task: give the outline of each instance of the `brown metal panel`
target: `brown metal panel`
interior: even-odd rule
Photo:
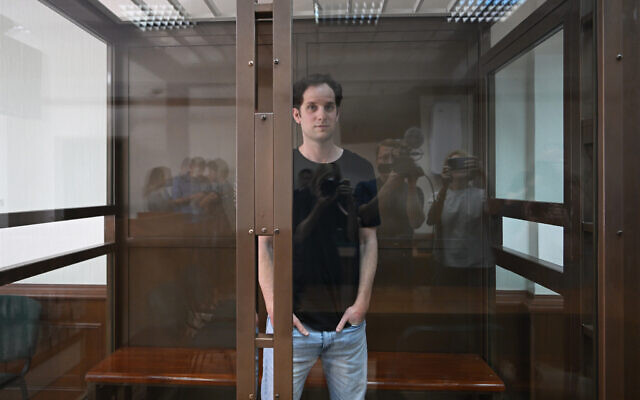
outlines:
[[[274,393],[282,399],[292,399],[292,359],[293,355],[292,344],[292,223],[292,144],[291,121],[292,95],[292,0],[275,0],[273,8],[273,42],[274,72],[273,76],[274,146],[274,174],[277,178],[274,183],[275,206],[274,211],[274,221],[279,233],[274,235],[274,338]]]
[[[107,355],[114,350],[115,330],[115,307],[115,283],[113,279],[115,270],[115,262],[116,258],[112,252],[106,256],[106,282],[107,286],[106,290],[105,313],[106,317],[105,326],[106,330],[105,345],[105,355]],[[105,243],[116,243],[115,216],[112,215],[105,217],[104,238]]]
[[[580,121],[580,70],[580,11],[578,2],[570,2],[570,6],[565,17],[564,26],[564,143],[565,150],[564,157],[564,203],[568,210],[567,221],[564,226],[563,271],[565,283],[577,290],[569,290],[563,293],[564,307],[566,313],[565,328],[568,332],[581,332],[582,327],[581,322],[580,295],[586,289],[584,284],[581,280],[581,256],[582,252],[581,241],[581,234],[582,204],[580,178],[580,156],[582,152]],[[565,379],[566,384],[562,394],[566,397],[575,395],[578,383],[574,377],[581,373],[583,352],[581,340],[583,335],[570,335],[565,338],[565,370],[568,375]]]
[[[272,13],[273,11],[273,2],[262,2],[255,5],[255,12],[260,14],[267,13]]]
[[[256,21],[256,64],[257,68],[256,73],[256,89],[257,93],[256,104],[256,110],[260,113],[273,113],[273,49],[272,20]]]
[[[274,141],[273,113],[256,113],[254,123],[255,131],[255,226],[257,233],[263,235],[272,233],[274,220],[273,212],[274,200]]]
[[[515,218],[523,220],[553,225],[560,226],[564,226],[568,224],[569,218],[567,208],[564,204],[560,203],[539,202],[505,199],[498,199],[490,198],[488,201],[489,209],[489,213],[494,216]]]
[[[559,266],[532,256],[510,249],[495,246],[496,264],[501,267],[517,274],[531,281],[539,284],[560,294],[564,294],[568,290],[569,283],[563,278],[563,274],[557,270]]]
[[[115,328],[116,328],[116,311],[115,307],[116,303],[116,296],[114,276],[115,276],[116,257],[114,253],[109,253],[106,258],[106,272],[107,296],[105,304],[106,310],[106,321],[105,356],[109,354],[115,350],[115,343],[117,335]]]
[[[256,339],[255,338],[256,347],[261,348],[273,348],[274,338],[273,339],[273,334],[270,334],[258,333]]]
[[[597,82],[598,86],[597,105],[598,116],[597,127],[598,209],[597,215],[598,277],[598,395],[599,399],[625,399],[624,386],[624,292],[623,245],[622,237],[616,234],[623,227],[623,182],[620,178],[624,173],[622,153],[623,149],[623,131],[622,98],[624,85],[623,76],[623,62],[616,57],[621,53],[623,43],[622,0],[598,0],[596,14],[597,40]]]
[[[244,400],[256,397],[255,358],[255,314],[256,282],[257,278],[256,263],[256,237],[254,233],[254,188],[255,178],[254,145],[254,123],[256,70],[255,59],[255,25],[254,2],[249,0],[238,0],[237,4],[236,37],[236,120],[237,184],[236,239],[236,294],[237,298],[236,315],[236,365],[237,371],[236,398]]]
[[[624,176],[623,180],[624,190],[624,224],[622,236],[625,243],[624,265],[625,275],[625,298],[624,309],[628,310],[625,314],[624,322],[625,340],[625,398],[640,398],[640,386],[637,381],[637,374],[640,369],[640,316],[637,311],[640,307],[640,299],[637,295],[640,291],[640,270],[637,263],[640,258],[640,231],[638,223],[640,219],[640,210],[637,205],[640,194],[640,159],[637,154],[640,147],[640,115],[638,111],[640,107],[640,55],[638,49],[640,42],[640,21],[638,17],[638,5],[637,0],[624,0],[623,19],[624,43],[624,49],[622,53],[624,57],[624,105],[622,110],[624,122],[624,152],[622,156],[624,163]]]

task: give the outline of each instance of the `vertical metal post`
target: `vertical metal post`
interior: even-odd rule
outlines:
[[[623,10],[624,0],[598,0],[596,12],[597,46],[597,108],[598,112],[597,147],[598,189],[597,239],[598,275],[597,280],[598,302],[598,399],[618,399],[625,398],[625,366],[624,307],[624,242],[617,232],[624,225],[623,182],[624,167],[623,162],[623,108],[624,76],[623,64],[617,55],[621,53],[624,41]]]
[[[273,9],[273,52],[274,58],[273,81],[274,143],[274,173],[276,178],[274,182],[274,221],[275,225],[274,244],[274,335],[274,392],[281,399],[291,399],[293,394],[292,375],[292,253],[292,160],[293,156],[292,149],[291,117],[292,101],[292,0],[274,0]]]
[[[255,25],[254,2],[250,0],[237,0],[236,35],[236,109],[237,195],[236,230],[236,296],[237,300],[236,313],[236,350],[237,354],[236,373],[236,398],[244,400],[257,398],[255,372],[255,332],[256,328],[255,315],[255,304],[257,273],[256,268],[257,262],[256,239],[254,221],[255,210],[254,197],[255,190],[254,127],[255,93]]]
[[[292,155],[291,110],[292,103],[291,20],[292,0],[257,3],[251,0],[239,0],[237,4],[237,84],[237,249],[236,253],[237,273],[237,399],[253,399],[258,398],[255,375],[256,344],[274,348],[274,394],[281,399],[290,399],[293,393],[292,380],[292,223],[291,219],[292,201]],[[274,235],[274,333],[272,337],[263,335],[256,339],[257,250],[256,239],[258,235]],[[273,18],[273,88],[257,87],[256,32],[256,14]],[[273,110],[256,110],[256,100],[262,89],[273,93]]]

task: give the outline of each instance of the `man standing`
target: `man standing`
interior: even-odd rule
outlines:
[[[320,356],[332,399],[363,399],[366,391],[367,361],[365,318],[369,305],[377,261],[376,226],[380,224],[377,212],[358,212],[376,196],[376,187],[363,184],[375,178],[372,165],[363,158],[336,145],[333,140],[337,126],[343,88],[328,75],[312,75],[294,84],[293,103],[293,117],[302,130],[303,144],[293,152],[294,178],[307,169],[312,172],[309,184],[294,188],[293,211],[293,399],[299,399],[308,373]],[[259,237],[259,280],[269,317],[273,310],[273,265],[271,240],[267,237]],[[273,399],[273,349],[264,349],[262,399]],[[272,331],[270,317],[267,323],[267,333]]]

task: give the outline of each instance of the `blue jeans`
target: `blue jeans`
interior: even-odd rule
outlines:
[[[331,400],[355,400],[364,399],[367,383],[367,362],[366,321],[358,325],[345,328],[339,333],[332,331],[315,331],[304,325],[310,335],[304,336],[294,326],[293,331],[293,400],[300,399],[304,385],[309,372],[320,356]],[[263,353],[263,373],[261,389],[262,400],[273,400],[273,349],[264,348]],[[272,333],[273,329],[270,320],[267,320],[266,333]]]

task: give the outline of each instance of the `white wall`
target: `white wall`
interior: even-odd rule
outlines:
[[[533,56],[530,52],[513,61],[495,73],[494,79],[495,107],[494,119],[495,133],[495,183],[496,197],[524,200],[528,200],[527,179],[528,168],[526,157],[527,151],[534,151],[526,148],[528,127],[529,91],[531,77],[527,71],[533,60]]]
[[[534,75],[534,109],[535,143],[534,148],[535,161],[534,172],[535,201],[554,202],[562,203],[564,198],[564,136],[564,110],[563,85],[564,81],[563,56],[563,31],[561,30],[550,37],[533,49]]]
[[[496,44],[530,15],[543,4],[547,1],[545,0],[527,0],[522,4],[507,18],[503,21],[496,22],[491,26],[490,33],[490,41],[492,47]]]
[[[36,0],[0,0],[0,213],[33,210],[93,206],[106,204],[107,148],[107,45]],[[104,231],[102,218],[4,229],[0,231],[0,265],[5,266],[71,249],[76,249],[103,239]],[[85,276],[69,269],[59,271],[55,283],[104,283],[106,279],[104,260],[91,260],[91,273]]]

